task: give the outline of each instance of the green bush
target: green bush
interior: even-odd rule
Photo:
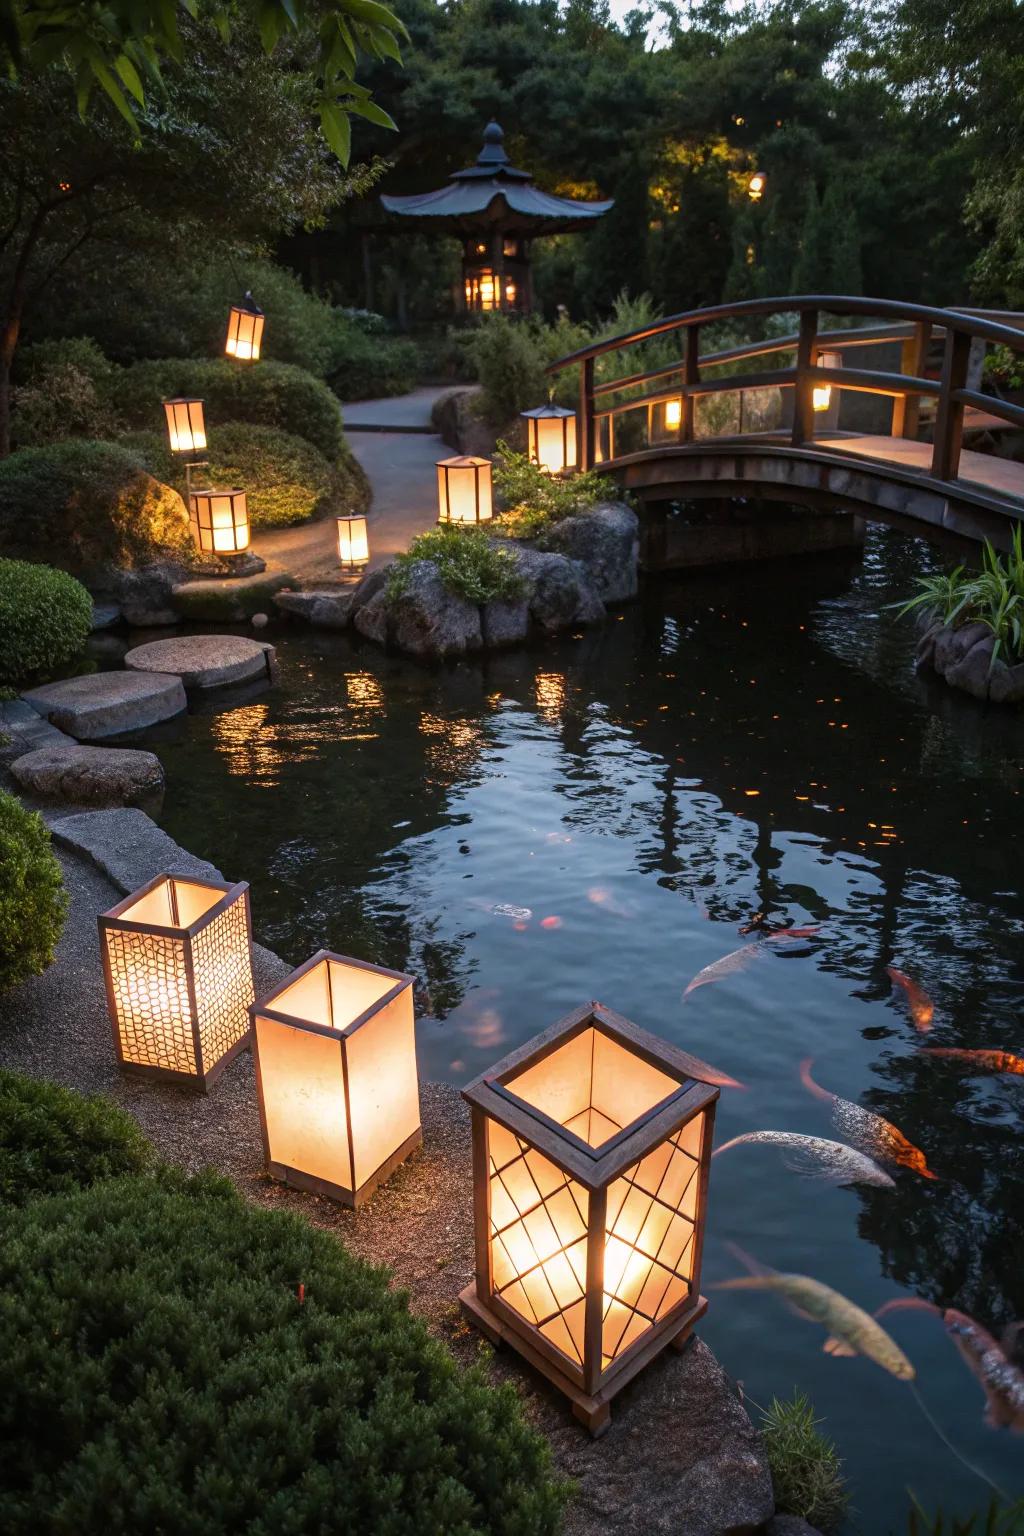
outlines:
[[[828,1534],[840,1525],[848,1503],[848,1497],[840,1458],[834,1444],[819,1432],[812,1405],[803,1393],[794,1390],[793,1399],[783,1402],[774,1397],[769,1409],[764,1413],[761,1427],[772,1477],[776,1507],[780,1512],[797,1516]]]
[[[0,993],[43,971],[51,962],[62,931],[67,905],[61,870],[51,848],[50,834],[39,814],[26,810],[16,798],[0,789]]]
[[[331,354],[327,376],[339,399],[351,401],[384,397],[406,393],[416,385],[420,369],[419,351],[411,341],[391,337],[369,334],[338,310],[332,310],[328,332]]]
[[[128,429],[159,430],[163,423],[162,401],[169,397],[188,396],[204,399],[206,420],[211,426],[218,422],[241,422],[277,428],[311,442],[331,463],[342,453],[344,442],[341,417],[336,397],[324,382],[303,369],[287,364],[262,361],[253,365],[223,360],[165,359],[138,363],[115,374],[111,390],[117,413]]]
[[[0,1069],[0,1205],[19,1206],[35,1196],[66,1193],[104,1178],[145,1170],[152,1150],[134,1118],[101,1096],[87,1097],[54,1084]]]
[[[43,551],[67,570],[84,575],[109,564],[129,570],[168,557],[188,566],[196,557],[185,508],[178,494],[145,473],[133,453],[116,444],[88,441],[68,441],[45,447],[23,449],[0,462],[0,554],[35,558]]]
[[[230,422],[207,425],[209,445],[204,455],[209,468],[202,472],[206,482],[220,486],[240,486],[246,490],[249,515],[254,527],[285,526],[305,521],[334,506],[337,476],[323,455],[306,440],[275,428]],[[155,432],[140,432],[123,437],[122,444],[137,453],[144,469],[185,495],[186,483],[183,461],[171,453],[165,436]]]
[[[407,588],[411,569],[417,562],[428,561],[436,565],[444,585],[448,590],[472,603],[482,604],[495,599],[512,600],[523,594],[524,586],[515,555],[494,545],[483,528],[443,525],[416,536],[407,551],[397,557],[389,574],[387,592],[389,601],[398,600]]]
[[[66,572],[30,562],[0,558],[0,684],[23,682],[41,672],[51,672],[76,656],[83,648],[92,626],[93,604],[86,588]]]
[[[917,612],[936,617],[949,626],[979,621],[993,633],[992,666],[1000,658],[1010,666],[1024,660],[1024,548],[1021,525],[1017,523],[1012,536],[1011,550],[1005,555],[996,551],[987,539],[984,544],[982,570],[972,573],[959,566],[949,572],[935,573],[918,579],[916,594],[904,603],[891,605],[899,608],[901,615]]]
[[[541,404],[548,394],[548,381],[545,374],[545,357],[540,328],[502,315],[495,315],[482,322],[472,334],[471,350],[481,388],[481,413],[486,423],[497,428],[507,427],[524,410]]]
[[[108,386],[114,369],[95,343],[86,336],[64,340],[45,341],[19,350],[17,356],[18,380],[13,393],[12,440],[15,447],[38,446],[73,437],[101,437],[110,433],[112,427]]]
[[[622,495],[611,480],[592,470],[561,477],[545,473],[524,454],[515,452],[504,442],[499,442],[493,469],[494,486],[503,509],[499,522],[500,531],[510,537],[525,539],[537,537],[554,522],[589,510],[601,501],[620,500]]]
[[[154,1531],[189,1536],[316,1536],[325,1531],[375,1532],[380,1536],[555,1536],[564,1496],[552,1475],[547,1444],[525,1421],[513,1389],[489,1387],[480,1366],[464,1373],[388,1284],[387,1274],[351,1257],[334,1236],[293,1215],[257,1211],[214,1175],[193,1179],[169,1172],[103,1181],[75,1194],[31,1202],[7,1216],[0,1260],[0,1346],[7,1382],[0,1407],[5,1462],[0,1494],[0,1525],[8,1536],[39,1536],[40,1532]]]

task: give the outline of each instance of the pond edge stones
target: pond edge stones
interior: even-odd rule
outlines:
[[[956,627],[937,620],[926,624],[917,648],[916,659],[918,671],[932,669],[950,685],[981,701],[1012,704],[1024,701],[1024,662],[1010,667],[1001,659],[992,660],[995,638],[990,628],[981,622],[970,622]]]
[[[128,651],[124,658],[125,668],[138,673],[177,675],[186,689],[208,689],[231,685],[263,676],[276,677],[276,653],[274,647],[268,643],[230,634],[214,635],[182,635],[149,642]]]
[[[93,746],[67,742],[41,747],[19,756],[10,765],[10,773],[24,791],[42,800],[85,805],[129,805],[150,804],[162,794],[165,780],[163,768],[158,758],[149,751]]]
[[[185,690],[179,677],[161,673],[145,673],[134,670],[95,673],[51,683],[26,691],[21,697],[45,719],[77,740],[89,741],[142,729],[174,717],[187,709]]]

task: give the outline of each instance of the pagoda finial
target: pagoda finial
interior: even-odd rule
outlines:
[[[496,120],[492,118],[485,127],[483,138],[483,145],[477,159],[477,164],[484,166],[495,166],[509,163],[509,158],[503,146],[504,135],[503,130]]]

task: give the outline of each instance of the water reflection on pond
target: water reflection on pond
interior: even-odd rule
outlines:
[[[816,1276],[871,1310],[896,1295],[923,1297],[969,1313],[994,1332],[1024,1314],[1024,1078],[967,1072],[962,1061],[919,1053],[918,1045],[1023,1051],[1024,907],[1018,887],[1024,726],[915,679],[911,632],[886,609],[929,556],[903,536],[874,531],[860,563],[789,563],[650,586],[644,600],[604,628],[539,649],[429,672],[338,636],[292,634],[280,640],[281,686],[232,710],[197,714],[160,734],[169,783],[164,819],[170,833],[235,877],[250,879],[258,935],[294,963],[324,945],[417,975],[421,1074],[461,1082],[583,1000],[597,998],[721,1067],[748,1090],[723,1090],[718,1139],[766,1128],[834,1137],[827,1106],[801,1083],[800,1062],[813,1057],[813,1079],[891,1122],[924,1156],[936,1179],[896,1166],[894,1187],[837,1188],[798,1176],[773,1146],[744,1146],[715,1161],[704,1286],[738,1272],[728,1240],[775,1267]],[[756,1402],[806,1388],[849,1461],[859,1530],[904,1530],[907,1484],[929,1505],[980,1507],[988,1491],[944,1450],[905,1386],[866,1361],[824,1354],[824,1335],[768,1294],[712,1293],[704,1335]],[[1024,1494],[1021,1442],[982,1425],[983,1395],[934,1316],[910,1311],[886,1320],[917,1368],[921,1394],[955,1445],[1007,1490]],[[925,1042],[886,966],[896,965],[927,989],[936,1012]],[[760,959],[682,997],[690,978],[746,941],[762,945]],[[756,914],[821,930],[789,945],[737,932]]]

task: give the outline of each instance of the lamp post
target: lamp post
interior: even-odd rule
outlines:
[[[527,423],[529,459],[548,474],[557,475],[576,468],[578,460],[577,447],[576,413],[550,402],[543,406],[522,412],[521,416]]]
[[[204,418],[204,402],[200,399],[181,397],[163,400],[170,451],[174,454],[183,456],[186,481],[186,502],[191,507],[193,471],[208,468],[208,461],[194,457],[207,449],[207,439]]]
[[[240,361],[255,361],[259,359],[264,325],[264,314],[253,298],[251,291],[247,291],[242,302],[230,307],[225,345],[225,354]]]
[[[475,525],[491,521],[493,517],[491,462],[485,458],[469,456],[456,456],[436,463],[438,479],[438,524]]]
[[[570,1398],[574,1412],[596,1436],[608,1426],[611,1398],[669,1342],[680,1346],[707,1306],[699,1291],[713,1125],[718,1089],[692,1076],[693,1060],[595,1002],[575,1011],[471,1083],[462,1093],[471,1106],[477,1278],[459,1297],[465,1314],[494,1342],[508,1342]]]

